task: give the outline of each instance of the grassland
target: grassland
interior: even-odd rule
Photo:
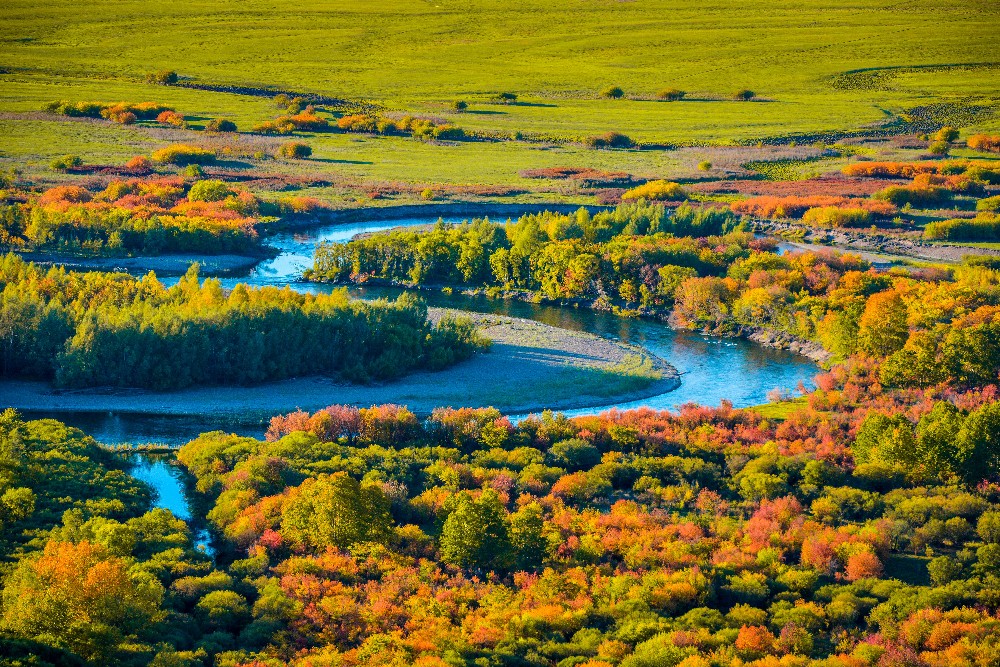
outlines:
[[[189,85],[262,87],[334,97],[350,105],[373,104],[387,113],[428,114],[480,133],[552,139],[553,145],[519,141],[431,146],[404,138],[314,137],[318,170],[381,180],[510,183],[520,169],[569,163],[663,175],[684,166],[663,151],[616,152],[613,156],[562,143],[614,129],[647,144],[733,144],[793,135],[853,131],[877,122],[913,120],[912,109],[939,104],[917,118],[960,124],[966,132],[998,128],[993,106],[1000,97],[1000,71],[994,51],[1000,8],[988,0],[933,0],[917,3],[764,0],[751,6],[735,0],[682,4],[664,0],[563,2],[554,0],[478,0],[423,2],[307,2],[285,11],[261,0],[238,3],[178,1],[172,4],[100,0],[81,5],[63,0],[43,4],[11,0],[0,9],[0,160],[41,165],[59,153],[81,153],[94,162],[120,160],[169,139],[165,133],[109,125],[56,122],[33,113],[51,100],[156,101],[175,106],[196,128],[205,118],[228,117],[244,128],[277,115],[267,98],[183,87]],[[146,84],[144,75],[165,68],[179,72],[181,86]],[[681,102],[656,102],[657,90],[677,87],[689,93]],[[625,100],[601,99],[597,92],[612,83],[625,89]],[[517,105],[494,104],[491,97],[502,90],[518,94]],[[745,87],[759,94],[755,102],[733,102],[732,93]],[[452,112],[451,103],[461,98],[471,105],[465,113]]]

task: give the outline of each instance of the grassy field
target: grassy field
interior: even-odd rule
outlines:
[[[186,86],[237,86],[319,94],[347,101],[346,107],[373,104],[384,113],[431,116],[469,131],[508,138],[504,141],[427,143],[408,138],[334,134],[304,135],[315,151],[312,160],[293,163],[242,158],[235,166],[294,175],[312,174],[361,185],[309,191],[336,204],[352,204],[375,184],[394,181],[413,184],[487,184],[532,190],[532,201],[579,200],[571,186],[526,181],[517,174],[526,169],[568,165],[631,173],[642,178],[701,178],[696,165],[706,160],[722,171],[750,162],[790,157],[754,145],[774,138],[858,130],[883,121],[959,124],[964,134],[1000,128],[995,108],[1000,98],[1000,59],[995,53],[1000,7],[990,0],[929,0],[921,3],[866,0],[831,0],[683,3],[667,0],[561,0],[439,0],[419,2],[306,2],[283,8],[262,0],[154,3],[131,0],[94,0],[85,7],[63,0],[43,4],[9,0],[0,6],[0,166],[17,165],[38,185],[71,179],[46,169],[53,156],[78,153],[89,164],[118,164],[171,142],[207,140],[198,130],[208,118],[232,118],[243,131],[280,113],[269,98]],[[43,104],[60,99],[79,101],[156,101],[182,112],[194,130],[73,120],[38,112]],[[690,146],[684,150],[594,151],[577,142],[613,129],[648,145]],[[146,84],[147,73],[170,69],[181,75],[180,86]],[[281,140],[243,134],[235,142],[272,153]],[[666,87],[682,88],[688,96],[679,102],[657,102],[655,92]],[[800,178],[841,166],[824,161],[797,166]],[[518,104],[500,105],[491,99],[498,91],[518,94]],[[615,100],[599,97],[608,85],[621,86],[626,97]],[[755,102],[733,101],[733,92],[746,88],[758,93]],[[745,145],[740,156],[718,153],[718,146]],[[470,104],[463,114],[451,110],[456,99]]]

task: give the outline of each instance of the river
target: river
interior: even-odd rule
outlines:
[[[745,340],[713,337],[689,331],[679,331],[654,321],[623,318],[587,309],[428,291],[421,293],[429,305],[525,318],[562,328],[586,332],[639,345],[671,363],[681,373],[682,385],[676,390],[631,403],[619,402],[593,408],[565,412],[569,415],[591,414],[612,408],[626,409],[644,406],[669,410],[687,402],[715,405],[726,399],[738,408],[767,402],[767,393],[774,389],[790,393],[801,383],[809,387],[818,367],[810,360],[790,352],[763,347]],[[106,444],[155,443],[176,448],[205,431],[220,430],[261,438],[266,425],[215,421],[191,417],[84,412],[51,414],[25,413],[28,418],[52,417],[79,428]],[[345,242],[356,235],[394,228],[432,225],[437,219],[412,218],[389,221],[351,223],[278,234],[268,240],[281,254],[258,265],[246,276],[221,280],[225,288],[243,282],[258,286],[289,286],[300,291],[321,292],[335,289],[330,285],[301,282],[301,271],[311,266],[313,250],[319,242]],[[150,484],[157,492],[156,506],[169,508],[176,516],[189,521],[195,514],[182,482],[183,473],[161,455],[138,454],[132,473]],[[352,287],[349,291],[358,298],[393,298],[403,291],[397,288]],[[197,542],[210,551],[207,534],[196,529]],[[515,421],[526,415],[511,415]],[[163,279],[168,284],[178,279]]]

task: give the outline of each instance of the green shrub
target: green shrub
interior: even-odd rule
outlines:
[[[185,144],[174,144],[153,152],[151,156],[154,161],[163,164],[170,163],[182,166],[190,164],[210,164],[214,162],[216,155],[213,151]]]
[[[502,92],[496,94],[492,99],[494,102],[502,104],[512,104],[516,103],[518,96],[514,93],[506,92]]]
[[[225,119],[211,119],[206,124],[204,129],[208,132],[237,132],[237,126],[233,121]]]
[[[591,148],[599,149],[612,148],[631,148],[636,144],[626,135],[616,132],[608,132],[602,135],[588,137],[584,141],[585,145]]]
[[[83,163],[81,157],[76,155],[63,155],[52,160],[49,165],[52,170],[57,171],[66,171],[72,168],[81,166]]]
[[[949,190],[943,187],[931,186],[891,186],[879,192],[875,193],[873,197],[878,200],[887,201],[899,207],[909,205],[915,208],[925,208],[942,205],[950,201],[952,194]]]
[[[928,147],[928,152],[935,155],[947,155],[949,150],[949,146],[948,142],[944,141],[935,141],[930,143]]]
[[[817,207],[808,209],[803,215],[802,221],[806,224],[819,227],[851,227],[855,228],[868,227],[873,223],[873,216],[870,211],[860,208],[842,208],[833,206]]]
[[[959,138],[959,132],[956,128],[949,126],[944,126],[932,136],[933,141],[938,142],[944,142],[946,143],[954,141]]]
[[[183,168],[180,172],[182,176],[190,178],[198,178],[202,177],[205,173],[201,166],[197,164],[190,164]]]
[[[218,180],[200,180],[193,184],[188,194],[188,200],[193,201],[212,202],[221,201],[234,194],[233,192],[225,182]]]
[[[453,102],[451,106],[454,111],[459,112],[465,111],[468,107],[468,103],[462,100],[458,100]]]
[[[929,223],[924,232],[924,238],[938,240],[969,241],[1000,241],[1000,215],[988,213],[979,213],[975,219],[953,219]]]
[[[644,199],[648,201],[682,201],[686,199],[689,194],[677,183],[664,180],[656,180],[644,184],[631,189],[621,195],[622,201]]]
[[[678,101],[684,98],[685,92],[675,88],[666,88],[657,92],[657,98],[664,101]]]
[[[1000,195],[997,195],[979,200],[976,206],[976,210],[982,212],[1000,212]]]
[[[307,158],[312,154],[312,150],[310,146],[302,142],[291,141],[282,144],[279,149],[279,156],[288,159],[303,159]]]
[[[733,99],[739,101],[751,101],[756,97],[756,93],[754,91],[747,89],[742,89],[733,94]]]
[[[146,82],[161,85],[169,85],[176,84],[179,78],[176,72],[171,70],[163,70],[146,75]]]
[[[619,99],[624,97],[624,93],[623,89],[617,86],[610,86],[600,91],[600,96],[605,98],[612,99]]]
[[[711,170],[713,166],[711,162],[706,160],[707,161],[701,161],[698,165],[698,169],[701,171],[707,171]]]

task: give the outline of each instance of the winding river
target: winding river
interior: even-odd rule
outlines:
[[[764,403],[770,390],[792,391],[802,382],[809,387],[818,367],[810,360],[786,351],[766,348],[745,340],[711,337],[688,331],[678,331],[658,322],[623,318],[591,310],[429,291],[422,293],[429,305],[531,319],[553,326],[591,333],[641,346],[671,363],[682,375],[679,389],[635,402],[619,402],[593,408],[565,411],[569,415],[591,414],[612,408],[628,409],[643,406],[670,410],[689,402],[716,406],[725,399],[740,407]],[[143,415],[96,412],[47,414],[27,412],[27,418],[52,417],[80,428],[104,444],[149,443],[178,447],[204,431],[219,430],[262,438],[265,425],[214,421],[196,417]],[[282,233],[270,238],[269,243],[281,250],[278,256],[261,263],[246,276],[221,280],[226,288],[241,282],[259,286],[290,286],[298,290],[313,292],[329,291],[333,286],[300,282],[301,272],[312,264],[312,253],[318,243],[347,241],[356,235],[400,227],[420,226],[435,223],[436,219],[414,218],[385,221],[342,224],[302,231]],[[132,473],[152,486],[157,492],[156,506],[170,509],[177,517],[190,521],[197,518],[183,483],[184,472],[164,455],[136,454]],[[353,287],[349,291],[358,298],[394,298],[403,290],[392,288]],[[211,552],[208,534],[201,525],[194,525],[196,540],[201,547]],[[526,415],[511,415],[516,421]],[[178,279],[164,279],[167,284]]]
[[[428,291],[421,294],[430,305],[524,318],[563,328],[587,332],[641,346],[671,363],[681,374],[681,386],[673,391],[630,403],[618,402],[592,408],[566,411],[568,415],[591,414],[612,408],[624,409],[647,406],[657,409],[672,409],[689,402],[716,406],[725,399],[740,407],[764,403],[770,390],[793,391],[801,382],[809,387],[818,367],[808,359],[786,351],[766,348],[745,340],[712,337],[689,331],[678,331],[658,322],[624,318],[585,309]],[[403,227],[423,226],[434,223],[436,219],[410,218],[387,221],[348,223],[278,234],[268,240],[281,254],[258,265],[246,276],[221,279],[226,288],[242,281],[253,285],[290,286],[300,291],[319,292],[335,289],[331,285],[300,282],[301,272],[312,264],[313,251],[318,243],[347,241],[356,235]],[[206,431],[218,429],[261,437],[264,425],[216,422],[190,417],[104,413],[49,414],[31,413],[27,416],[52,416],[85,430],[103,443],[159,443],[177,446]],[[349,291],[358,298],[396,297],[402,290],[397,288],[353,287]],[[456,217],[445,222],[460,222]],[[511,415],[516,420],[525,415]]]

